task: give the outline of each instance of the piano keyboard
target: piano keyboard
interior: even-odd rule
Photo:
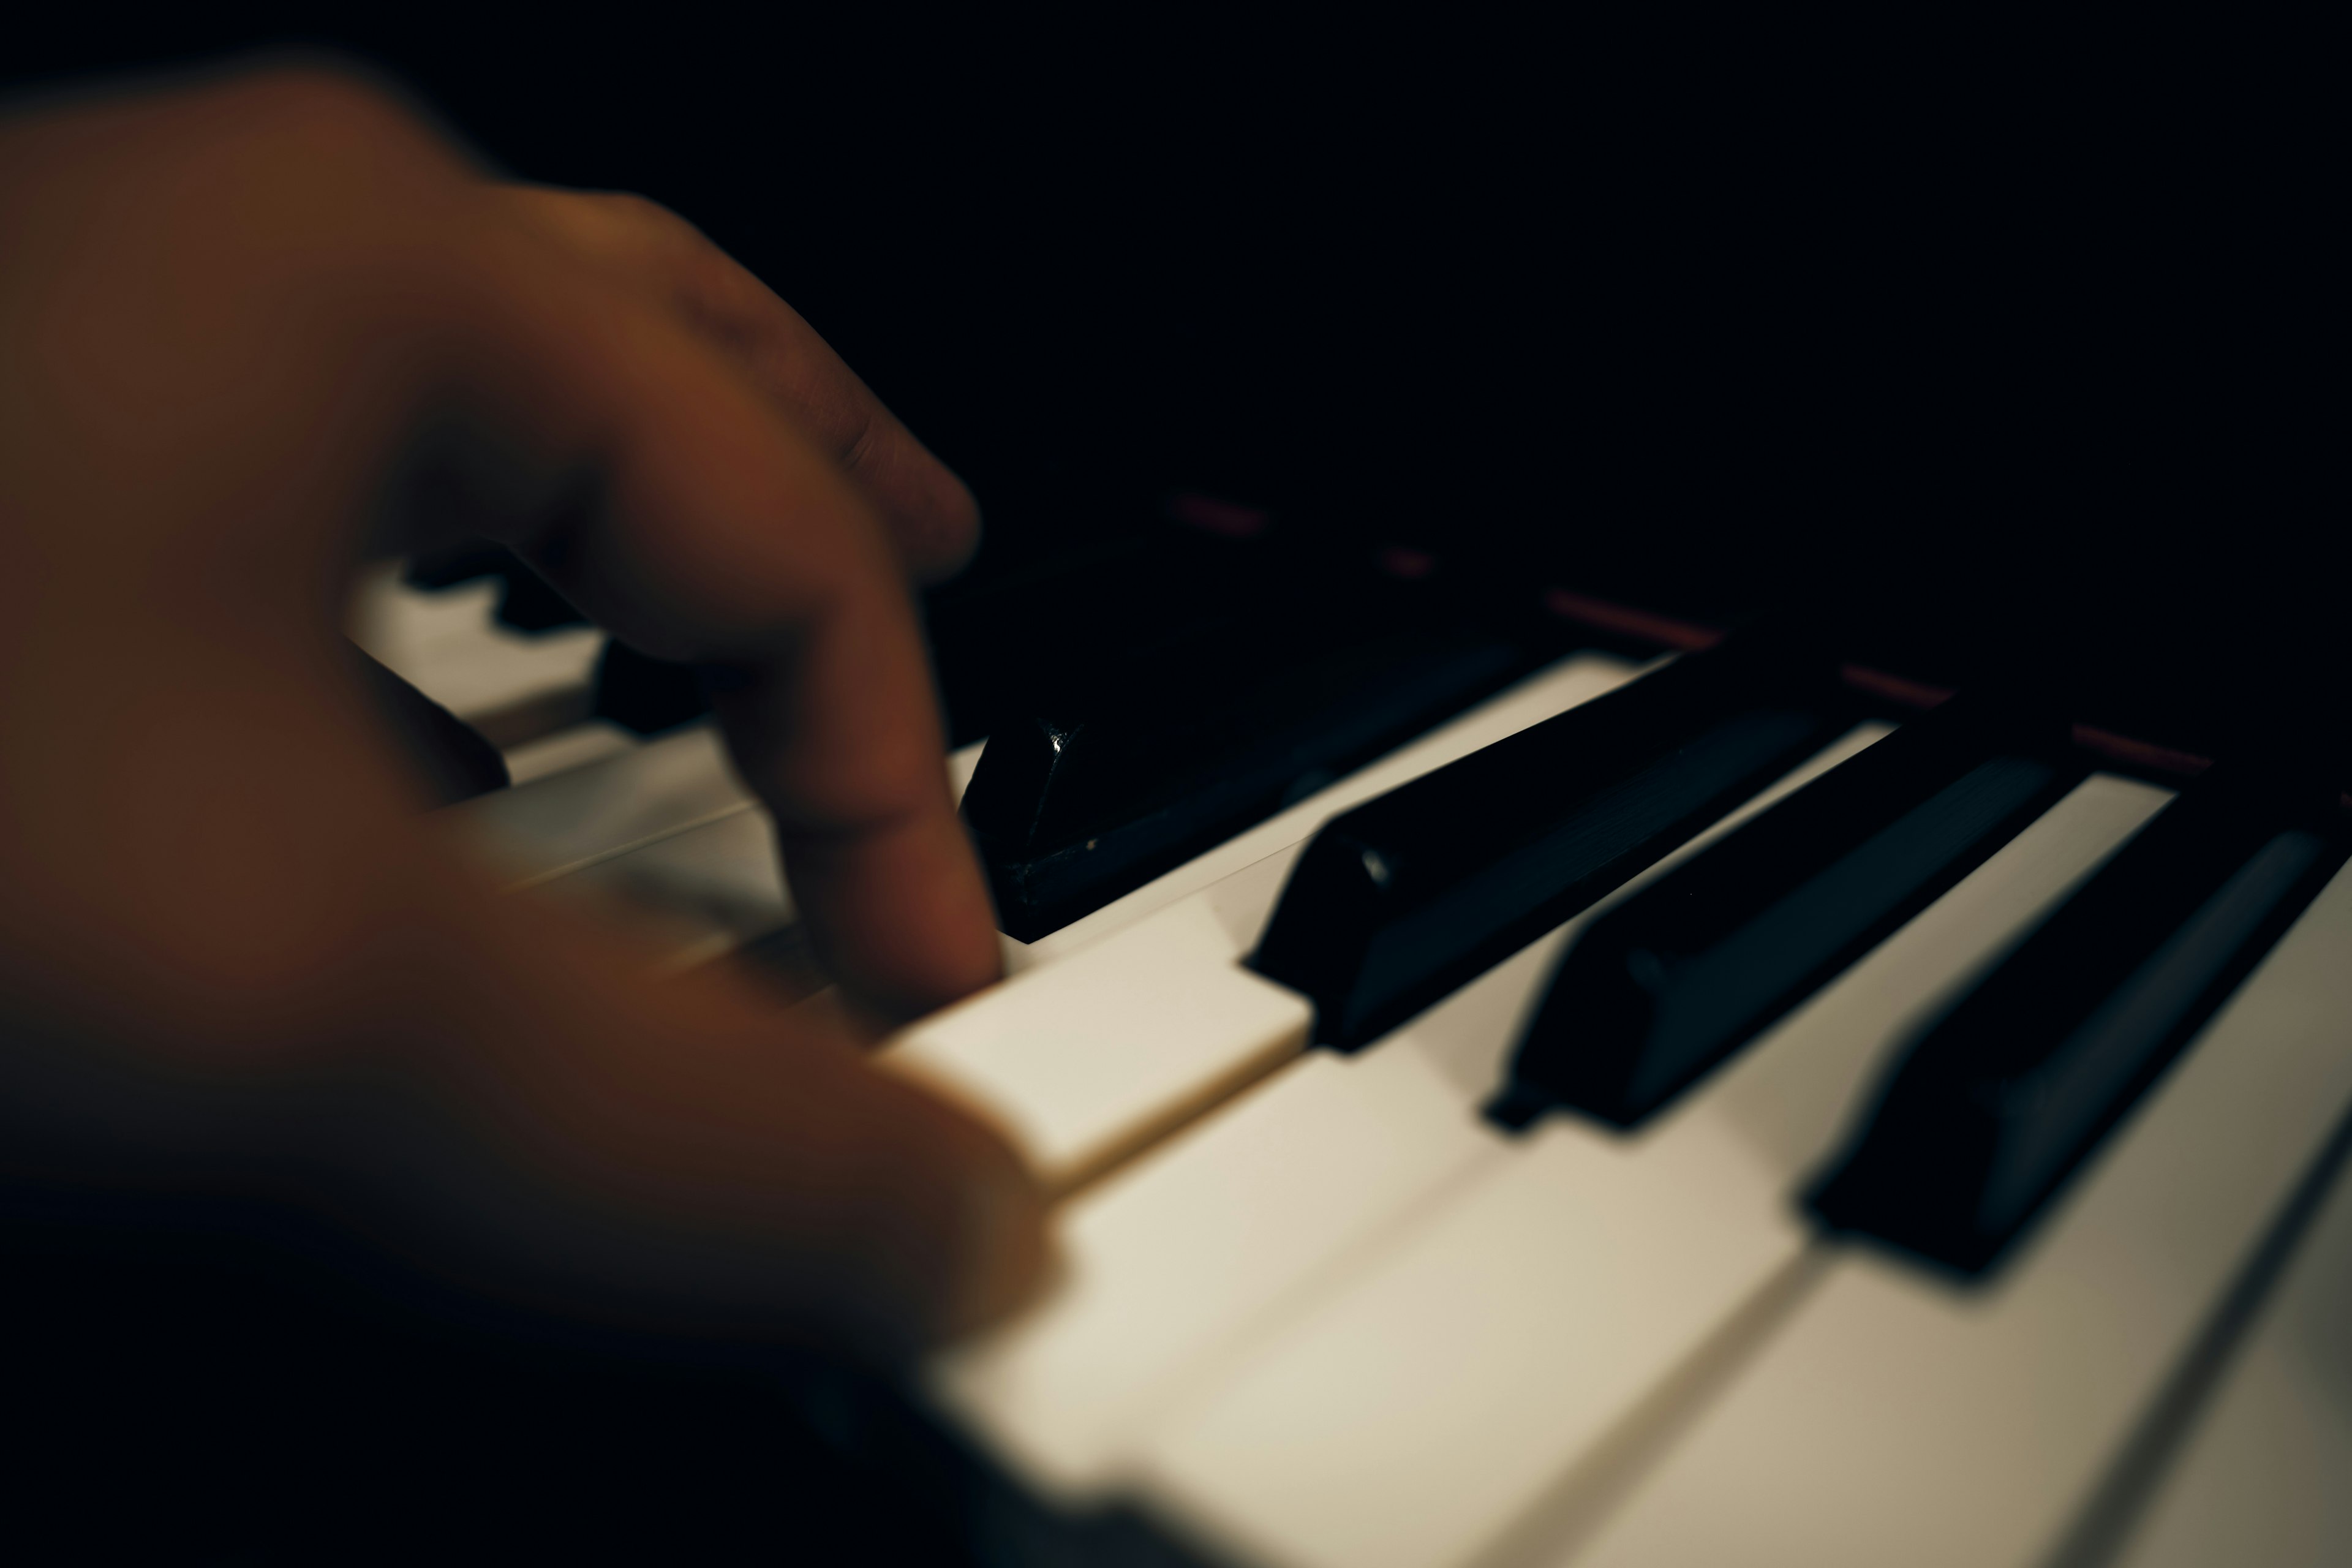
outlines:
[[[2053,1563],[2352,1561],[2352,1518],[2336,1481],[2352,1452],[2352,1397],[2340,1328],[2352,1267],[2352,1194],[2325,1183],[2352,1110],[2352,883],[2334,809],[2221,807],[2252,843],[2145,952],[2102,954],[2066,921],[2196,826],[2170,789],[1961,710],[1896,722],[1858,708],[1798,707],[1741,683],[1649,761],[1576,749],[1638,743],[1668,693],[1756,663],[1753,644],[1658,666],[1591,650],[1564,657],[1157,877],[1024,943],[1005,938],[1009,979],[902,1032],[878,1058],[1005,1125],[1059,1200],[1057,1279],[1024,1314],[921,1368],[912,1395],[990,1468],[1011,1557],[1082,1562],[1139,1532],[1180,1559],[1268,1568],[1457,1564]],[[680,968],[776,937],[792,921],[767,826],[704,727],[636,742],[564,741],[586,759],[448,811],[530,894],[625,904]],[[2041,1051],[2001,1079],[1941,1081],[1910,1049],[2078,951],[2115,971],[2065,1023],[2006,1030]],[[1630,1100],[1547,1068],[1545,1050],[1580,1048],[1568,954],[1610,953],[1658,1004],[1618,1033],[1653,1087]],[[1434,975],[1430,1002],[1354,1038],[1331,997],[1286,984],[1265,933],[1303,909],[1335,910],[1365,994]],[[1557,754],[1583,773],[1487,813],[1547,812],[1540,888],[1493,822],[1391,821],[1486,757]],[[1884,1178],[1869,1130],[1916,1100],[1937,1159],[1923,1181],[1963,1180],[1986,1234],[1948,1245]],[[2231,1307],[2300,1191],[2316,1217],[2241,1336]],[[1786,910],[1852,939],[1788,952]],[[1340,846],[1352,888],[1300,869]],[[1689,736],[1730,736],[1698,778]],[[949,760],[960,790],[983,754],[972,744]],[[1684,1026],[1734,992],[1745,1012]],[[1495,864],[1444,860],[1475,836]]]

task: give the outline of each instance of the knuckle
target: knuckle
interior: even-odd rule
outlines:
[[[975,499],[961,480],[949,477],[941,484],[944,493],[938,514],[937,528],[927,563],[935,572],[950,573],[966,565],[980,548],[983,529],[982,513]]]
[[[630,237],[641,249],[657,258],[689,258],[709,247],[698,228],[662,203],[638,193],[625,191],[580,193],[582,198],[603,216],[605,222]]]
[[[667,206],[651,197],[631,191],[588,192],[588,198],[604,206],[619,219],[646,229],[673,233],[690,228],[686,221]]]
[[[873,404],[860,400],[849,402],[840,414],[833,445],[840,466],[853,473],[866,472],[875,459],[877,444],[884,433],[884,422]]]
[[[387,84],[356,63],[324,56],[267,62],[231,78],[206,94],[208,107],[227,107],[236,111],[237,119],[286,132],[327,136],[334,140],[415,140],[422,133],[417,118]]]

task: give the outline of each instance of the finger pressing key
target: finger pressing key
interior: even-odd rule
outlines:
[[[535,400],[558,468],[588,471],[587,497],[519,541],[572,598],[626,641],[656,656],[721,666],[725,679],[716,704],[747,781],[773,813],[787,871],[819,957],[856,998],[890,1016],[914,1016],[994,979],[999,961],[986,892],[947,788],[942,731],[913,611],[893,546],[871,505],[821,447],[718,352],[670,318],[619,292],[586,286],[546,295],[530,329],[545,379],[514,393]]]

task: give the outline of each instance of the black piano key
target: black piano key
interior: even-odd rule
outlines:
[[[996,564],[984,551],[972,571],[926,595],[924,622],[951,748],[991,737],[1009,724],[1024,721],[1133,662],[1211,646],[1280,558],[1296,552],[1296,542],[1281,529],[1217,531],[1160,518],[1141,521],[1127,516],[1083,542]]]
[[[415,587],[439,589],[493,576],[504,585],[493,619],[513,629],[533,633],[587,624],[587,617],[508,547],[477,542],[413,559],[403,572],[404,581]]]
[[[1493,1110],[1498,1121],[1520,1126],[1551,1107],[1568,1107],[1620,1126],[1631,1126],[1656,1110],[1958,882],[2079,782],[2086,770],[2066,755],[2067,729],[2061,720],[1964,696],[1848,761],[1594,921],[1566,955],[1514,1056],[1509,1085]]]
[[[655,658],[613,638],[606,639],[594,673],[592,713],[643,735],[658,734],[701,717],[709,711],[709,699],[694,665]]]
[[[1127,532],[969,581],[956,579],[926,595],[924,623],[951,748],[985,739],[1030,700],[1036,687],[1072,657],[1072,649],[1117,646],[1113,606],[1134,604],[1160,540]]]
[[[1350,1048],[1367,1042],[1643,870],[1850,726],[1855,711],[1815,646],[1791,635],[1749,633],[1528,730],[1331,820],[1301,854],[1252,964],[1315,1001],[1318,1042]]]
[[[1865,1235],[1967,1276],[1988,1270],[2028,1228],[2105,1134],[2134,1107],[2347,858],[2347,841],[2336,819],[2333,791],[2308,770],[2222,763],[2168,806],[1999,968],[1925,1034],[1895,1072],[1860,1136],[1810,1202],[1828,1226]]]
[[[351,665],[376,710],[388,725],[436,805],[449,805],[507,787],[510,778],[502,754],[481,734],[356,646],[350,646]]]
[[[1021,940],[1035,940],[1140,885],[1456,713],[1559,651],[1559,634],[1528,616],[1517,637],[1494,616],[1475,619],[1438,584],[1389,579],[1365,563],[1332,562],[1313,574],[1282,574],[1240,600],[1213,642],[1139,660],[1046,714],[1002,727],[992,736],[963,804],[991,879],[1003,930]]]

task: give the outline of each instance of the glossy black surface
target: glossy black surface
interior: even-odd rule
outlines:
[[[2331,791],[2300,770],[2223,763],[2170,805],[1908,1052],[1850,1152],[1810,1201],[1827,1226],[1864,1234],[1965,1275],[1985,1271],[2025,1232],[2110,1129],[2126,1115],[2346,858]]]
[[[1037,710],[994,731],[963,803],[992,884],[1003,930],[1023,941],[1041,937],[1239,832],[1454,714],[1558,652],[1562,640],[1530,614],[1514,622],[1472,594],[1456,593],[1430,562],[1428,578],[1383,572],[1372,555],[1276,557],[1248,579],[1223,585],[1218,612],[1186,637],[1066,679]]]
[[[1783,633],[1739,637],[1479,752],[1331,820],[1301,855],[1252,964],[1316,1002],[1318,1042],[1350,1048],[1366,1042],[1639,873],[1848,726],[1853,708],[1830,679],[1829,662],[1805,640]]]
[[[1924,908],[2041,814],[2084,774],[2066,755],[2063,723],[1965,696],[1871,746],[1599,918],[1566,954],[1513,1059],[1509,1083],[1494,1114],[1516,1126],[1557,1105],[1629,1126],[1653,1112]]]

